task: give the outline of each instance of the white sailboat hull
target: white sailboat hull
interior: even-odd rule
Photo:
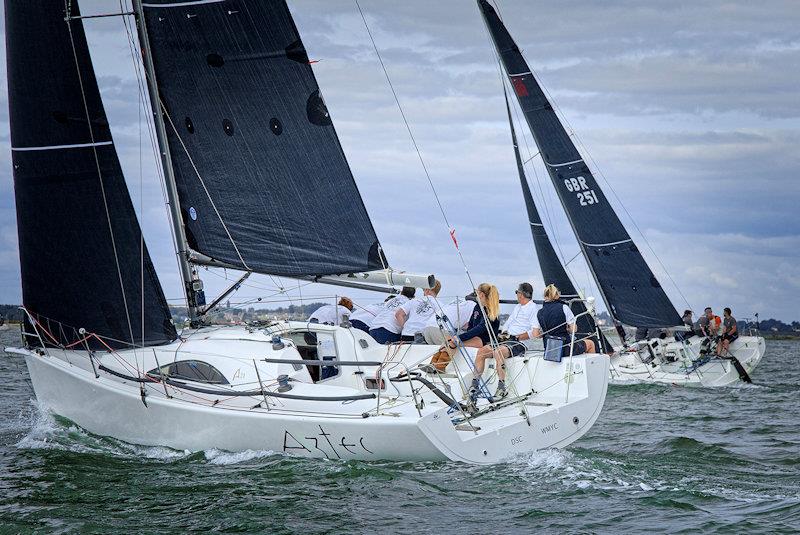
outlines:
[[[425,400],[420,410],[415,409],[412,394],[400,395],[384,392],[380,410],[376,399],[349,401],[269,400],[270,409],[265,408],[259,395],[213,403],[224,396],[190,393],[159,383],[146,383],[144,404],[139,384],[99,371],[97,378],[84,352],[40,352],[14,350],[24,355],[38,400],[47,410],[69,419],[93,434],[112,437],[131,443],[197,451],[214,448],[231,451],[264,450],[308,457],[368,460],[454,460],[480,464],[497,462],[513,454],[542,449],[563,447],[580,438],[595,423],[604,402],[608,378],[608,358],[601,355],[585,355],[553,364],[538,357],[511,359],[508,377],[513,377],[519,401],[508,400],[493,406],[486,401],[477,407],[486,412],[464,421],[458,411],[448,414],[448,408],[426,388],[421,388],[417,398]],[[317,383],[296,381],[290,393],[325,396],[364,393],[363,389],[347,387],[374,373],[353,374],[342,365],[340,376]],[[265,339],[234,342],[244,329],[228,328],[224,345],[233,353],[251,353],[253,342],[262,344],[262,355],[272,351]],[[184,356],[214,353],[222,340],[197,340]],[[319,326],[351,341],[341,346],[352,351],[361,348],[352,343],[352,335],[347,329]],[[430,346],[412,346],[403,357],[414,359],[431,352]],[[371,341],[367,351],[386,353],[386,349],[358,330],[354,336]],[[455,378],[449,380],[455,398],[461,388]],[[176,350],[168,346],[157,349],[160,356]],[[130,359],[129,351],[115,354],[114,359]],[[270,374],[269,367],[259,363],[262,375]],[[360,357],[352,354],[338,357],[344,361]],[[112,356],[101,359],[109,368]],[[247,342],[251,347],[236,347]],[[272,382],[273,374],[263,383]],[[298,375],[307,373],[304,366]],[[147,358],[140,352],[138,360]]]
[[[657,338],[644,342],[651,345],[652,354],[642,345],[638,351],[620,351],[611,357],[609,373],[612,384],[653,383],[687,386],[712,387],[728,386],[742,382],[739,372],[731,360],[717,358],[711,354],[706,360],[701,353],[702,337],[693,337],[687,341],[663,343]],[[765,342],[763,337],[753,336],[741,336],[730,345],[730,354],[737,359],[748,374],[752,373],[765,354]],[[648,356],[653,359],[648,362]]]

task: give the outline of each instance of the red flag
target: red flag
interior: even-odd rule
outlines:
[[[451,228],[450,231],[450,236],[456,248],[459,249],[458,241],[457,240],[456,236],[456,232],[455,228]]]

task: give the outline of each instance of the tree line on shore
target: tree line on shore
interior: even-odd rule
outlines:
[[[245,308],[235,307],[221,307],[219,312],[227,312],[241,317],[245,320],[256,319],[260,316],[273,315],[280,317],[286,316],[309,315],[326,303],[314,302],[301,305],[291,305],[267,309],[250,307]],[[759,321],[759,330],[763,332],[770,332],[785,335],[796,333],[800,336],[800,321],[794,321],[787,323],[780,320],[770,318]],[[22,312],[18,305],[0,304],[0,316],[11,322],[18,322],[22,320]],[[189,312],[183,307],[170,306],[170,311],[176,319],[185,318]],[[599,317],[603,317],[606,312],[601,312]]]

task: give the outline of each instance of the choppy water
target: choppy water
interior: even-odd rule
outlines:
[[[211,451],[195,453],[135,446],[87,434],[72,424],[41,413],[33,401],[22,359],[0,355],[0,375],[4,380],[0,408],[0,532],[152,532],[215,531],[289,533],[480,533],[583,532],[787,533],[800,531],[800,342],[767,341],[767,355],[753,375],[755,385],[723,389],[692,389],[645,385],[611,387],[602,416],[589,434],[565,451],[544,451],[487,468],[450,463],[347,462],[297,459],[262,451],[238,453]],[[13,343],[14,332],[0,332],[1,342]]]

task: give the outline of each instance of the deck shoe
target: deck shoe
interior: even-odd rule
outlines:
[[[499,383],[496,391],[493,397],[493,401],[498,401],[502,399],[507,396],[507,390],[505,384],[501,382],[502,383]]]
[[[480,378],[474,378],[469,389],[468,394],[470,402],[474,404],[477,400],[480,385],[479,384]]]

